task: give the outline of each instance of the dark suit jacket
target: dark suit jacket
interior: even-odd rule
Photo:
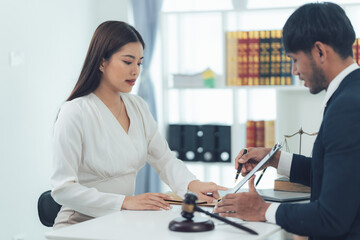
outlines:
[[[312,239],[333,239],[360,240],[360,69],[357,69],[344,78],[338,88],[328,102],[317,138],[314,144],[312,158],[308,158],[300,155],[294,155],[290,173],[290,181],[300,183],[311,186],[311,202],[306,204],[281,204],[276,213],[276,223],[288,231],[300,235],[308,236]]]

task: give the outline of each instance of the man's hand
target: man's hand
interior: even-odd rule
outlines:
[[[259,162],[260,161],[270,152],[271,148],[262,148],[258,147],[260,148],[248,148],[248,152],[242,156],[243,150],[239,153],[235,159],[235,169],[238,169],[239,165],[239,164],[243,164],[242,167],[241,172],[242,176],[244,176],[250,172]],[[277,168],[280,156],[280,151],[279,151],[265,164],[264,165],[260,170],[264,169],[266,167],[271,166],[275,168]]]
[[[214,211],[215,213],[219,213],[220,217],[234,217],[248,221],[266,221],[265,214],[270,204],[265,202],[262,197],[258,194],[254,186],[254,182],[255,176],[249,179],[249,192],[242,193],[228,194],[222,198],[221,202],[218,203]]]

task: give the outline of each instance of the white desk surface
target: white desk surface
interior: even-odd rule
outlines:
[[[212,219],[215,224],[215,229],[210,231],[191,233],[175,232],[168,229],[169,222],[176,218],[181,216],[181,205],[173,205],[173,209],[166,211],[121,211],[98,218],[53,231],[47,232],[45,235],[47,239],[62,240],[112,240],[121,239],[144,240],[144,239],[151,240],[169,239],[180,240],[218,240],[225,239],[232,240],[236,239],[249,240],[258,240],[263,239],[281,230],[278,225],[260,222],[245,222],[244,225],[256,231],[260,235],[253,235],[229,225],[223,223],[215,219]],[[196,213],[195,216],[208,217],[204,214]],[[206,208],[210,211],[213,209]]]

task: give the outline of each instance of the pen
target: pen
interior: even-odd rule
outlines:
[[[268,167],[264,168],[256,183],[255,186],[256,187],[259,183],[267,168]]]
[[[242,168],[242,164],[239,163],[235,178],[235,184],[237,180]],[[247,153],[248,152],[247,148],[245,148],[241,157]]]
[[[262,172],[257,181],[255,185],[255,187],[258,185],[265,172],[267,168],[268,167],[265,167]],[[278,147],[281,147],[281,145],[277,143],[276,143],[272,150],[272,151],[276,151],[274,150]]]

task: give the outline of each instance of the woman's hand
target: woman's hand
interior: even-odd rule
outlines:
[[[188,190],[196,194],[197,195],[199,200],[201,201],[205,201],[209,203],[217,201],[220,197],[218,190],[222,190],[224,191],[228,189],[226,188],[218,185],[212,182],[202,182],[198,180],[194,180],[190,182],[188,186]]]
[[[165,194],[161,193],[144,193],[136,196],[126,196],[123,202],[123,204],[121,208],[123,210],[163,210],[161,209],[167,210],[171,209],[171,208],[170,204],[165,201],[165,199],[169,200],[173,199],[169,196]]]

